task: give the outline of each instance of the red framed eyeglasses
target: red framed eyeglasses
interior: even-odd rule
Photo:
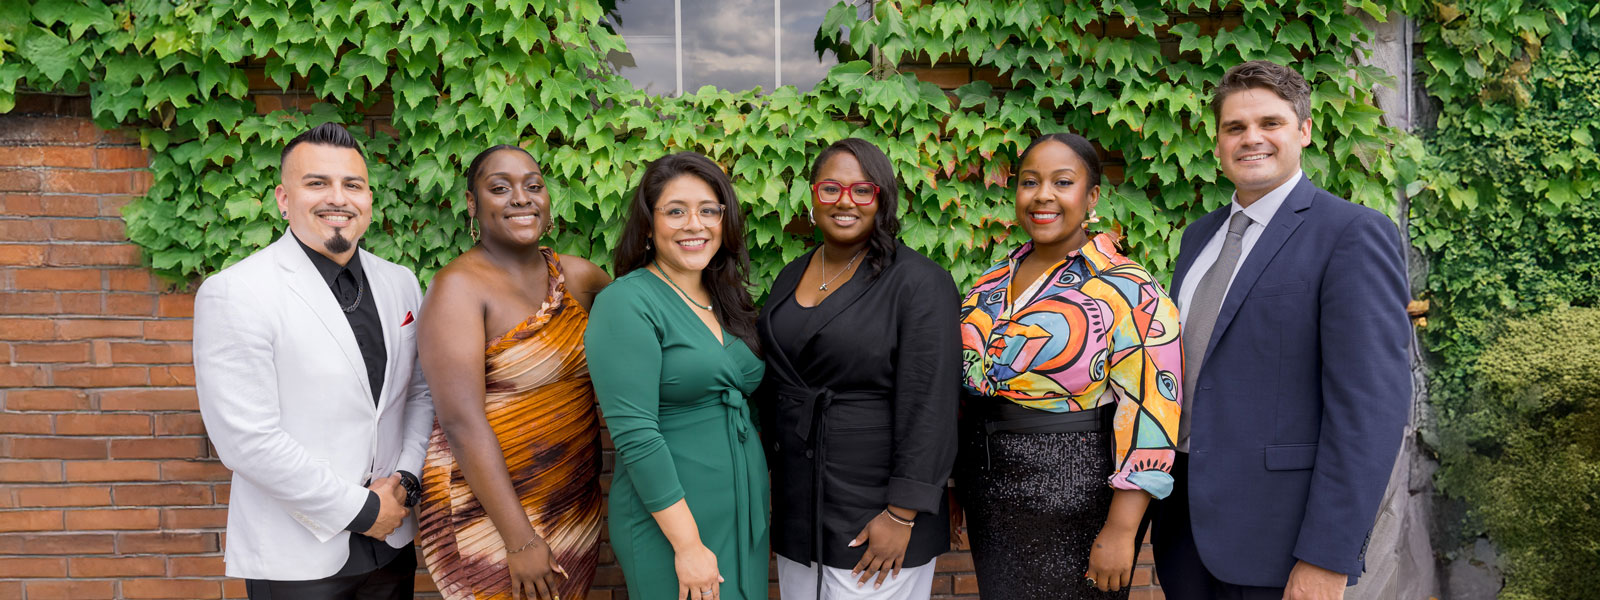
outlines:
[[[825,180],[812,185],[814,196],[818,202],[825,204],[835,204],[843,197],[848,196],[854,205],[863,206],[873,204],[880,189],[878,185],[870,182],[860,182],[845,184],[830,180]]]

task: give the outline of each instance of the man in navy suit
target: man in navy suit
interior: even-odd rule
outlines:
[[[1338,599],[1363,571],[1365,547],[1407,422],[1411,393],[1407,277],[1397,225],[1380,212],[1351,203],[1315,186],[1300,169],[1301,151],[1312,142],[1308,83],[1295,70],[1265,61],[1251,61],[1230,69],[1215,90],[1212,107],[1218,126],[1216,152],[1222,172],[1237,188],[1232,202],[1192,223],[1184,232],[1173,285],[1183,321],[1184,389],[1173,494],[1155,505],[1153,531],[1158,578],[1169,600],[1209,598]]]

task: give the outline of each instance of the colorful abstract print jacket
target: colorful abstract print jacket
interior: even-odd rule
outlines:
[[[1179,419],[1182,367],[1178,308],[1157,283],[1141,266],[1117,253],[1112,237],[1099,234],[1028,286],[1015,303],[1008,297],[1012,274],[1034,247],[1029,241],[980,276],[962,304],[963,381],[971,394],[995,396],[1035,409],[1054,412],[1085,411],[1115,402],[1113,458],[1117,467],[1109,482],[1115,489],[1144,490],[1161,499],[1171,492],[1170,471]]]

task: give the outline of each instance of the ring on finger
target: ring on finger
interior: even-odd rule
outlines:
[[[1096,587],[1098,582],[1092,577],[1086,576],[1085,579],[1086,584],[1090,587]]]

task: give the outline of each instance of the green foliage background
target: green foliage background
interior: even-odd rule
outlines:
[[[1600,306],[1600,160],[1594,140],[1600,136],[1600,4],[1568,0],[1417,2],[1424,51],[1419,61],[1430,93],[1444,102],[1436,130],[1426,134],[1428,150],[1409,217],[1414,242],[1432,261],[1426,287],[1434,306],[1423,338],[1433,354],[1430,391],[1439,426],[1428,432],[1443,465],[1436,480],[1441,491],[1466,501],[1469,518],[1462,526],[1467,537],[1485,533],[1501,548],[1508,577],[1503,599],[1584,599],[1600,588],[1600,521],[1600,420],[1596,416],[1600,393],[1599,312],[1567,308]]]
[[[835,6],[823,27],[845,60],[811,91],[701,89],[678,99],[648,96],[615,75],[601,59],[624,41],[603,26],[600,2],[533,0],[29,0],[6,2],[0,12],[0,109],[10,110],[15,89],[87,91],[98,124],[136,129],[154,153],[152,190],[126,210],[128,236],[145,249],[156,271],[178,279],[203,275],[239,260],[272,240],[283,229],[271,199],[278,148],[297,132],[322,121],[360,122],[362,112],[392,92],[394,131],[366,140],[379,208],[367,241],[374,253],[415,268],[424,279],[470,245],[461,198],[463,165],[479,150],[495,143],[523,143],[547,173],[560,224],[552,245],[603,264],[620,230],[620,211],[644,161],[678,150],[701,151],[727,168],[752,219],[750,235],[758,289],[810,242],[782,229],[804,212],[808,162],[827,143],[853,134],[877,142],[893,160],[905,188],[903,239],[966,281],[1015,243],[1010,226],[1014,213],[1006,182],[1019,146],[1039,131],[1076,130],[1126,162],[1126,179],[1103,190],[1102,225],[1125,233],[1130,254],[1163,274],[1174,261],[1181,225],[1226,202],[1231,190],[1219,184],[1204,89],[1232,64],[1257,57],[1297,64],[1312,84],[1316,139],[1305,160],[1309,176],[1334,192],[1380,208],[1393,209],[1392,191],[1413,178],[1389,146],[1407,137],[1381,124],[1369,90],[1384,75],[1349,63],[1370,34],[1357,17],[1363,11],[1381,19],[1388,9],[1372,0],[1246,0],[1228,9],[1238,22],[1216,30],[1197,21],[1225,7],[1212,0],[1019,0],[1004,2],[880,2],[871,21],[858,22],[854,8]],[[974,82],[950,95],[895,68],[916,56],[997,68],[1015,90]],[[275,84],[309,91],[325,102],[310,112],[256,113],[243,67],[259,60]],[[1106,37],[1105,24],[1127,27],[1132,38]],[[883,50],[875,65],[861,59],[873,45]]]

